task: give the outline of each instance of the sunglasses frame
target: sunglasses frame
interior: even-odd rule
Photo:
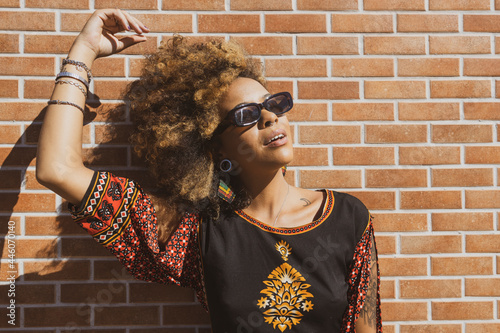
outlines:
[[[258,122],[262,115],[262,109],[270,110],[266,107],[269,100],[275,97],[280,96],[285,96],[290,102],[290,106],[288,110],[279,113],[275,113],[276,115],[280,115],[285,113],[289,111],[293,108],[293,98],[289,92],[278,92],[280,93],[273,94],[269,96],[261,103],[248,103],[237,106],[229,111],[223,121],[219,125],[214,133],[219,134],[223,132],[231,125],[237,127],[241,127],[250,126]],[[254,106],[258,108],[259,115],[257,119],[249,123],[242,124],[238,124],[237,120],[235,115],[238,110],[250,106]]]

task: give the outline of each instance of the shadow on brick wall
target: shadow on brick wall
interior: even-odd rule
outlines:
[[[2,261],[0,280],[5,282],[11,277],[15,277],[15,283],[0,284],[0,296],[1,312],[0,331],[5,332],[10,329],[20,332],[31,332],[35,329],[39,332],[126,332],[127,327],[134,327],[130,332],[181,332],[185,333],[210,332],[208,316],[197,302],[191,289],[141,282],[134,279],[109,252],[98,244],[70,218],[65,200],[56,210],[55,194],[49,193],[24,191],[46,189],[37,183],[33,167],[35,163],[37,141],[45,109],[35,118],[3,159],[0,169],[2,197],[0,201],[0,248]],[[108,170],[117,175],[134,179],[146,188],[152,188],[154,183],[139,159],[132,157],[128,141],[130,130],[124,105],[105,105],[95,102],[89,108],[85,120],[83,143],[90,143],[89,128],[93,122],[96,147],[84,150],[85,165],[95,170]],[[7,241],[9,237],[15,242],[15,255],[14,266],[9,266],[9,253]],[[10,323],[7,315],[13,312],[6,307],[13,299],[15,303],[14,321]],[[21,231],[21,216],[24,216],[24,227]],[[14,226],[11,231],[9,236],[9,225]]]

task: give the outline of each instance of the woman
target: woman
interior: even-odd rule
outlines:
[[[68,200],[75,220],[100,243],[111,251],[134,276],[143,280],[194,287],[200,301],[210,313],[213,332],[381,332],[378,266],[370,216],[364,205],[352,196],[328,190],[318,191],[305,190],[288,185],[284,178],[284,167],[292,161],[293,153],[287,114],[294,104],[288,92],[271,94],[266,90],[260,67],[235,44],[216,41],[192,45],[176,36],[147,59],[141,79],[130,85],[126,94],[135,128],[132,140],[138,153],[145,158],[157,180],[156,208],[150,198],[134,181],[103,172],[94,172],[83,165],[81,154],[81,134],[85,100],[94,59],[118,53],[129,46],[145,41],[148,28],[126,12],[113,9],[97,11],[92,15],[72,46],[62,72],[56,77],[56,85],[48,107],[39,141],[37,164],[37,180]],[[137,33],[119,39],[113,35],[123,30]]]

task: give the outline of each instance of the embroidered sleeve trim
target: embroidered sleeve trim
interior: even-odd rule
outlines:
[[[370,284],[371,263],[372,245],[376,252],[376,249],[373,226],[371,222],[371,216],[366,230],[356,247],[350,274],[348,277],[348,306],[344,315],[341,332],[350,333],[355,333],[355,324],[358,319],[365,302],[367,290]],[[377,259],[377,287],[376,318],[376,333],[382,333],[382,326],[380,304],[380,273],[378,267],[378,256]]]

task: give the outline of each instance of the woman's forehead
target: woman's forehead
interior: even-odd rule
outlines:
[[[221,110],[226,112],[230,110],[240,104],[245,103],[253,103],[260,102],[267,97],[269,93],[259,82],[249,78],[238,78],[232,82],[227,91],[221,99],[220,104]]]

